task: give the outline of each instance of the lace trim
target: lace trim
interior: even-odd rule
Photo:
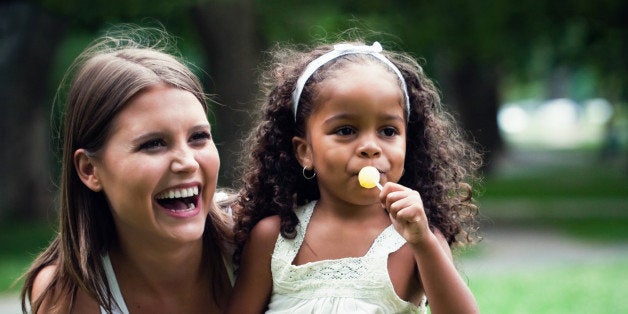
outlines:
[[[330,297],[341,297],[393,302],[396,306],[417,308],[413,304],[403,301],[396,295],[388,274],[387,267],[388,255],[392,252],[397,251],[406,241],[396,231],[392,225],[383,230],[373,243],[365,255],[361,257],[351,257],[332,260],[323,260],[294,266],[292,263],[302,244],[316,202],[312,202],[299,208],[295,212],[300,222],[297,228],[297,236],[293,239],[286,239],[279,235],[273,253],[271,267],[273,278],[273,294],[287,295],[298,298],[307,299]]]

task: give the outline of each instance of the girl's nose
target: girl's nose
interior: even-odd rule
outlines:
[[[199,164],[192,149],[189,147],[185,147],[176,150],[171,165],[171,170],[176,173],[183,172],[193,172],[199,169]]]
[[[358,152],[361,157],[363,157],[368,158],[379,157],[382,153],[380,145],[377,143],[377,139],[371,136],[367,137],[366,136],[358,148]]]

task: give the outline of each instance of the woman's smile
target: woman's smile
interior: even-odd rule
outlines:
[[[175,187],[159,193],[155,197],[156,203],[160,206],[168,211],[172,216],[179,217],[190,217],[198,214],[200,210],[199,202],[201,198],[199,194],[199,185],[194,185],[190,187],[183,186],[179,187]]]

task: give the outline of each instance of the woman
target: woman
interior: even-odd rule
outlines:
[[[59,233],[50,245],[34,262],[27,274],[22,294],[22,311],[93,313],[218,312],[224,305],[232,289],[225,257],[231,237],[231,217],[213,201],[216,190],[219,165],[218,153],[212,139],[205,95],[197,77],[179,60],[155,45],[145,45],[135,38],[154,38],[144,31],[138,35],[110,35],[97,40],[76,59],[64,81],[72,77],[68,93],[64,120]],[[157,37],[161,45],[166,37],[160,31]]]

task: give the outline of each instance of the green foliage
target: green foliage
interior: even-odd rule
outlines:
[[[0,227],[3,231],[0,235],[0,293],[7,292],[17,292],[21,287],[22,281],[14,285],[15,281],[26,271],[34,259],[48,244],[52,240],[53,234],[53,229],[51,225],[43,223],[11,223],[3,222]]]
[[[67,19],[70,24],[74,27],[98,30],[105,23],[112,23],[129,22],[134,19],[150,17],[160,19],[166,19],[171,16],[175,16],[185,14],[187,9],[196,1],[186,0],[173,1],[163,0],[92,0],[88,1],[76,0],[38,0],[44,7],[57,15]]]
[[[459,67],[470,60],[479,60],[489,71],[498,70],[501,75],[520,82],[534,81],[549,76],[555,68],[564,67],[580,71],[584,69],[594,74],[601,83],[596,93],[612,100],[625,99],[627,90],[628,48],[624,39],[628,37],[628,29],[623,21],[627,5],[625,1],[606,0],[601,3],[588,1],[462,1],[454,0],[432,1],[358,1],[354,0],[336,1],[298,1],[275,0],[256,2],[259,12],[261,28],[268,41],[309,42],[331,37],[351,27],[372,31],[394,43],[385,47],[397,47],[429,61],[423,66],[440,81],[443,68]]]

